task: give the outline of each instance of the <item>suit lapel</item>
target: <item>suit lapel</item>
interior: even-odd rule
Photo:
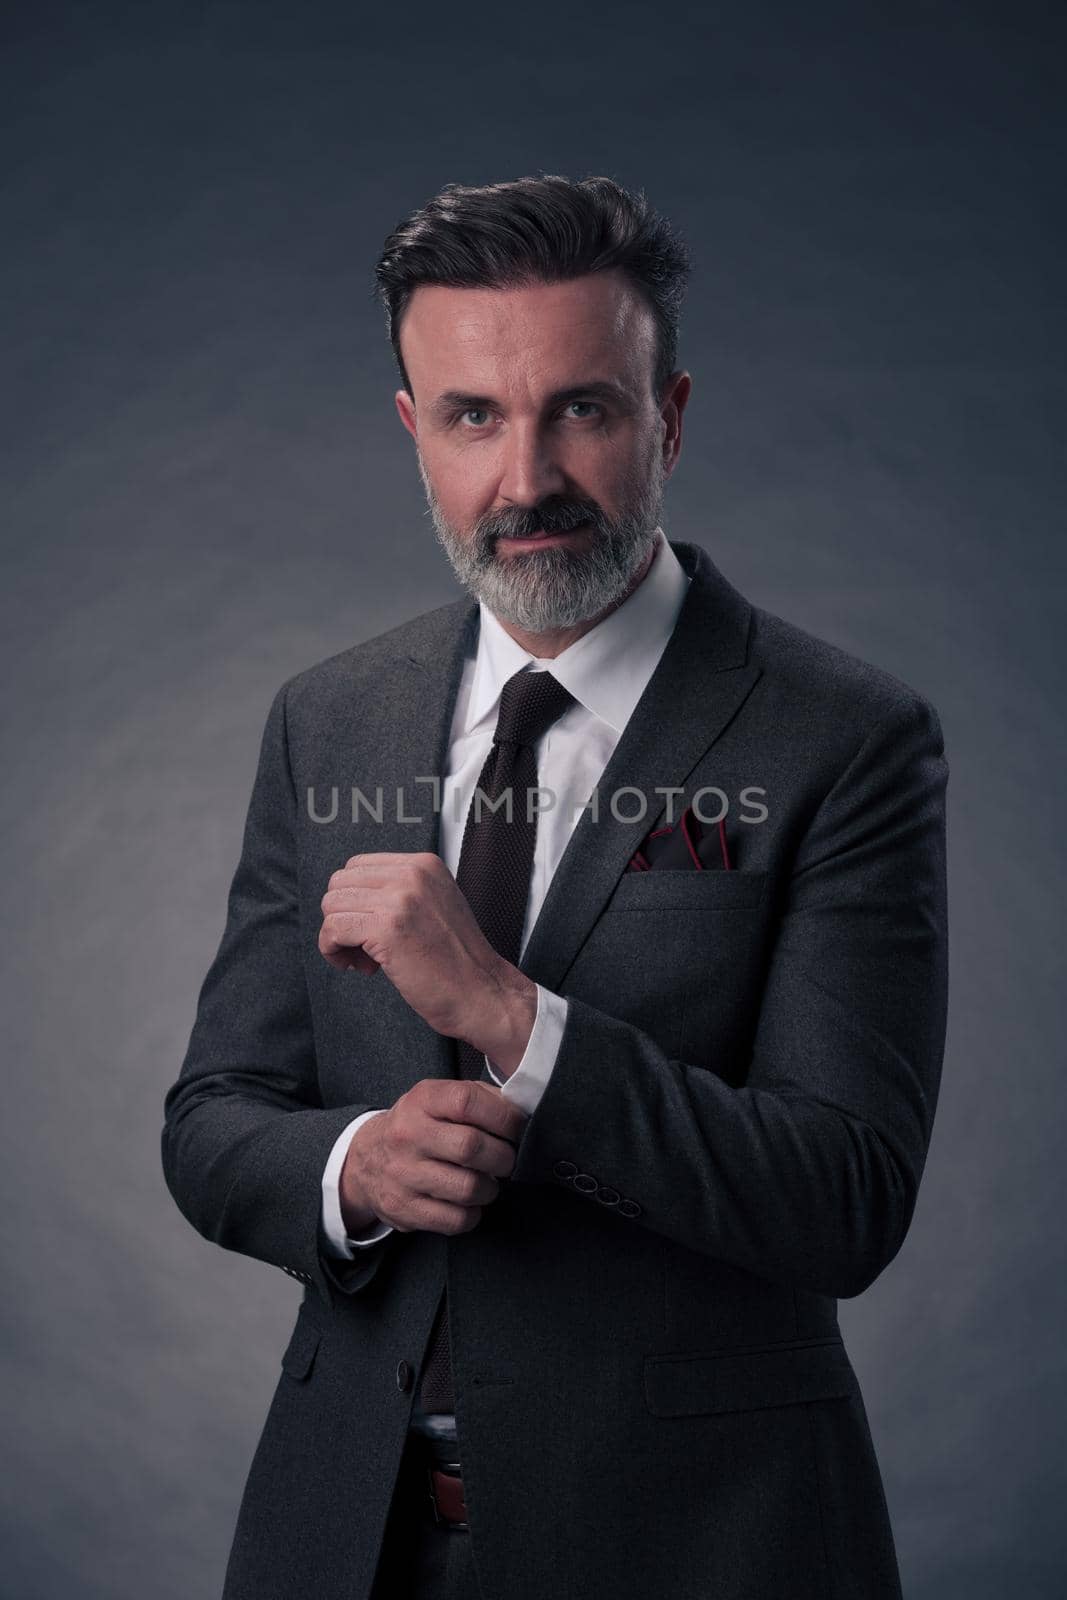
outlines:
[[[670,541],[672,549],[692,579],[671,637],[597,785],[599,820],[586,808],[571,835],[518,965],[531,979],[553,989],[560,983],[643,836],[666,815],[667,799],[656,787],[681,786],[738,710],[759,677],[760,668],[746,660],[751,604],[727,581],[700,545]],[[453,711],[465,653],[476,638],[478,603],[471,598],[431,612],[399,661],[410,670],[395,680],[396,695],[382,710],[401,774],[444,776]],[[381,844],[383,849],[439,851],[439,816],[426,786],[421,822],[395,826],[395,840]],[[616,822],[610,810],[610,796],[627,787],[646,795],[647,811],[628,822]],[[620,795],[619,805],[626,815],[638,808],[638,795]]]
[[[400,791],[384,789],[383,822],[374,828],[375,850],[440,853],[440,792],[447,766],[449,739],[465,654],[477,644],[478,602],[464,599],[413,620],[407,648],[391,653],[386,668],[377,670],[383,693],[362,726],[358,742],[370,768],[386,754]]]
[[[599,822],[590,806],[583,812],[567,844],[519,964],[529,977],[551,989],[558,987],[644,835],[667,816],[667,797],[656,788],[681,787],[735,714],[760,676],[760,667],[746,663],[751,605],[723,577],[702,547],[672,540],[670,545],[692,579],[670,639],[597,785]],[[646,797],[647,811],[628,822],[615,821],[610,808],[611,795],[632,787]],[[619,795],[619,810],[628,817],[639,809],[638,794]]]

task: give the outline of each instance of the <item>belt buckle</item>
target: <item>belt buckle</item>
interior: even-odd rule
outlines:
[[[469,1531],[469,1523],[465,1521],[453,1520],[442,1513],[438,1506],[434,1486],[433,1469],[444,1471],[450,1468],[455,1468],[454,1476],[461,1477],[461,1465],[459,1461],[442,1462],[434,1461],[427,1469],[427,1487],[435,1525],[454,1531]]]

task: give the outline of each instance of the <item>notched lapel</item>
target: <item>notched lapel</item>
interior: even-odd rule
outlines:
[[[761,668],[747,659],[751,604],[724,578],[701,546],[671,540],[671,546],[692,579],[672,636],[597,785],[598,811],[586,808],[571,835],[518,965],[532,979],[554,990],[564,977],[643,837],[667,815],[667,796],[655,790],[681,787],[740,709],[761,675]],[[638,794],[618,794],[623,789],[635,789],[646,797],[647,810],[627,823],[614,820],[610,800],[614,794],[624,815],[638,808]]]

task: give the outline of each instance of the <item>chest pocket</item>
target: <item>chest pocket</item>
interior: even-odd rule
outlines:
[[[669,1057],[685,1059],[683,1030],[693,991],[709,989],[725,1001],[738,951],[750,952],[757,947],[768,874],[763,872],[663,868],[623,874],[566,976],[566,991],[649,1034]],[[747,952],[739,965],[747,971],[752,959]]]
[[[647,871],[626,871],[606,904],[602,915],[641,911],[724,912],[758,907],[763,902],[768,875],[766,871],[710,870],[661,868]]]

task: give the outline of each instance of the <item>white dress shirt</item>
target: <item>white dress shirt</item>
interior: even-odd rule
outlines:
[[[552,660],[533,657],[517,643],[482,602],[476,652],[465,660],[456,701],[442,789],[440,855],[455,876],[467,815],[481,770],[492,746],[503,684],[520,669],[548,670],[576,699],[535,745],[539,786],[555,795],[555,804],[538,813],[531,881],[520,952],[525,946],[567,842],[670,638],[690,581],[661,530],[657,528],[656,555],[643,581],[624,603]],[[567,1000],[537,984],[537,1014],[524,1055],[510,1077],[503,1079],[486,1056],[489,1072],[507,1097],[529,1115],[535,1110],[551,1075],[566,1020]],[[345,1127],[331,1150],[322,1179],[323,1230],[335,1255],[353,1260],[356,1249],[378,1242],[393,1230],[384,1220],[353,1236],[346,1232],[340,1208],[339,1179],[351,1138],[364,1121],[389,1108],[364,1111]]]

